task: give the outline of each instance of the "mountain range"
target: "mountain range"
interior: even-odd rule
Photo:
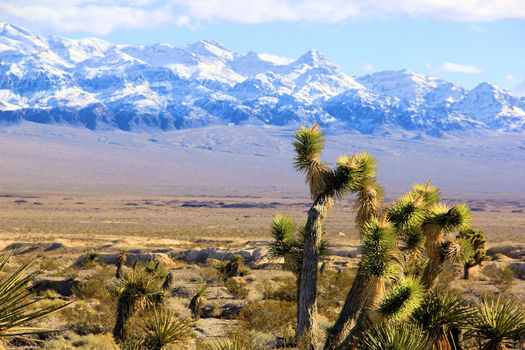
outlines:
[[[181,47],[164,44],[141,46],[117,45],[95,38],[75,40],[54,36],[39,36],[17,26],[0,22],[0,124],[13,124],[25,121],[40,123],[79,126],[94,130],[120,129],[126,131],[165,131],[219,125],[291,126],[318,123],[328,130],[340,130],[364,134],[387,135],[395,131],[412,132],[437,137],[448,133],[457,134],[475,131],[524,133],[525,129],[525,99],[485,82],[470,90],[446,81],[426,76],[407,70],[379,72],[352,78],[315,49],[294,60],[249,52],[241,55],[212,40],[203,40]]]

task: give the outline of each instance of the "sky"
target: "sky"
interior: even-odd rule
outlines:
[[[387,69],[410,69],[416,72],[448,80],[470,89],[485,80],[520,95],[525,95],[525,0],[249,0],[0,0],[0,20],[24,27],[38,34],[80,38],[93,36],[118,44],[144,45],[162,42],[180,46],[202,39],[215,39],[240,54],[252,51],[296,59],[310,49],[317,49],[352,77]]]

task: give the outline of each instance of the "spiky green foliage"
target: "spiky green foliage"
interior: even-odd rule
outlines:
[[[392,205],[387,208],[387,218],[394,226],[399,232],[401,232],[408,228],[413,228],[419,226],[423,220],[425,216],[425,211],[423,207],[416,200],[411,198],[410,195],[405,195]]]
[[[274,240],[269,246],[269,255],[270,259],[274,259],[284,257],[289,254],[294,250],[296,243],[295,238],[296,226],[294,221],[291,217],[277,214],[271,224],[271,234]]]
[[[131,273],[122,275],[121,279],[118,280],[114,290],[118,297],[117,310],[117,316],[115,326],[113,332],[115,339],[122,340],[126,338],[126,328],[128,320],[135,312],[137,308],[150,308],[155,306],[163,301],[165,295],[165,291],[161,290],[158,285],[158,280],[151,274],[144,272],[138,272],[134,271]]]
[[[296,275],[298,274],[302,264],[302,252],[304,247],[305,225],[301,225],[297,231],[295,223],[291,217],[280,215],[276,215],[272,223],[271,232],[274,241],[269,244],[269,258],[271,259],[284,258],[284,262],[287,269]],[[320,257],[325,256],[328,251],[328,243],[323,234],[318,247]]]
[[[297,130],[294,137],[296,141],[292,142],[296,152],[296,157],[294,161],[294,165],[297,170],[304,173],[309,171],[313,164],[320,159],[324,146],[325,140],[324,133],[318,129],[318,124],[308,128],[301,126],[301,129]]]
[[[378,277],[384,279],[393,278],[398,269],[398,263],[394,260],[395,242],[395,235],[394,230],[389,223],[380,221],[376,219],[372,219],[364,226],[363,231],[362,257],[361,266],[364,274]]]
[[[195,294],[191,300],[189,305],[189,309],[190,309],[195,320],[199,320],[200,318],[201,311],[202,305],[203,304],[205,300],[204,298],[209,295],[208,286],[205,284],[199,284],[196,288]]]
[[[336,196],[340,197],[349,191],[355,193],[362,191],[368,186],[373,185],[376,181],[376,160],[369,154],[363,151],[360,155],[342,156],[338,158],[332,181],[332,188]],[[375,189],[380,192],[375,195],[382,196],[382,191],[379,186]]]
[[[58,306],[52,306],[41,308],[36,307],[36,311],[30,311],[35,309],[35,305],[38,301],[30,298],[31,292],[28,287],[35,277],[39,275],[42,271],[28,272],[32,264],[32,260],[22,265],[11,274],[7,274],[0,279],[0,339],[12,337],[17,337],[22,338],[28,335],[49,332],[53,330],[26,326],[31,322],[45,317],[69,305],[71,303],[65,303]],[[11,252],[7,252],[0,255],[0,273],[4,270],[11,256]]]
[[[354,221],[360,233],[366,222],[375,217],[378,217],[384,197],[384,192],[382,187],[377,182],[373,182],[363,187],[358,191],[353,207],[357,212]]]
[[[431,207],[435,205],[439,202],[441,195],[437,187],[431,186],[430,181],[428,181],[425,185],[419,184],[414,184],[411,192],[410,193],[411,197],[415,200],[421,198],[423,202],[424,207],[427,208]]]
[[[232,337],[219,339],[213,342],[207,346],[207,350],[262,350],[264,349],[262,345],[253,339],[247,339],[236,334],[230,336]]]
[[[482,345],[481,350],[498,350],[517,345],[517,342],[525,340],[525,312],[522,306],[514,301],[509,301],[501,302],[499,296],[498,299],[490,301],[484,300],[478,305],[472,318],[470,328],[467,335],[475,337]]]
[[[465,280],[469,278],[469,269],[473,267],[478,265],[482,265],[484,261],[491,259],[486,255],[486,251],[485,247],[486,241],[483,231],[478,230],[471,228],[464,228],[458,233],[457,237],[461,242],[463,247],[466,247],[463,250],[462,261],[464,264],[464,269],[465,271],[464,276]]]
[[[294,166],[298,172],[306,173],[306,181],[309,185],[312,199],[316,199],[320,194],[326,191],[330,181],[331,173],[326,164],[320,161],[321,156],[325,141],[324,134],[317,128],[318,124],[308,128],[301,126],[301,129],[297,130],[295,135],[293,145],[296,152],[296,156],[294,160]]]
[[[402,249],[413,253],[418,258],[420,250],[424,247],[425,239],[425,235],[424,235],[420,225],[415,225],[413,226],[407,226],[400,234],[400,239],[403,244]]]
[[[423,299],[424,293],[424,288],[420,281],[410,277],[408,277],[395,284],[379,302],[376,312],[380,315],[381,318],[391,321],[400,321],[408,318],[417,307],[419,307]]]
[[[467,326],[472,313],[466,302],[455,295],[450,293],[441,293],[432,291],[426,295],[421,305],[415,310],[411,316],[410,321],[420,327],[434,343],[438,343],[442,344],[446,343],[450,344],[449,340],[452,339],[451,331],[454,329],[462,329]]]
[[[450,208],[444,204],[438,204],[428,209],[427,216],[423,225],[434,231],[443,231],[447,233],[467,226],[472,218],[471,212],[469,208],[466,204],[457,204]]]
[[[412,325],[404,323],[405,324],[381,324],[366,332],[360,337],[358,348],[360,350],[428,350],[432,349],[432,344],[420,329]]]
[[[171,312],[155,310],[152,316],[146,318],[140,326],[144,333],[144,343],[147,349],[152,350],[160,350],[169,344],[178,344],[183,345],[183,342],[191,336],[191,322],[186,319],[179,319]]]

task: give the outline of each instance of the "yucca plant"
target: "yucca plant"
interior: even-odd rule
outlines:
[[[480,267],[483,263],[491,258],[486,255],[486,251],[485,247],[486,241],[483,231],[470,228],[465,228],[457,234],[456,238],[466,240],[470,245],[470,250],[468,255],[464,257],[464,279],[469,280],[469,270],[473,267],[479,265]]]
[[[246,339],[236,334],[235,334],[230,337],[224,338],[219,339],[212,342],[207,346],[206,350],[261,350],[266,349],[259,343],[253,339]]]
[[[191,337],[191,321],[184,319],[179,319],[171,312],[155,310],[152,316],[146,318],[140,326],[145,335],[144,336],[144,345],[149,350],[162,350],[167,344],[183,344],[187,339]]]
[[[30,298],[31,294],[29,285],[42,271],[27,272],[32,264],[32,260],[22,265],[11,274],[4,275],[0,280],[0,341],[4,342],[9,338],[25,338],[29,335],[50,332],[54,330],[28,326],[32,322],[41,319],[69,305],[71,303],[65,303],[58,306],[51,306],[30,311],[38,301]],[[4,270],[11,256],[11,252],[7,252],[0,255],[0,273]]]
[[[422,303],[411,315],[410,321],[421,328],[433,343],[436,350],[449,349],[458,350],[461,348],[462,336],[463,331],[467,326],[472,313],[471,309],[464,301],[454,294],[448,293],[441,293],[432,291],[425,296]]]
[[[502,302],[499,297],[495,300],[489,302],[485,299],[477,306],[473,315],[470,327],[466,335],[475,338],[479,341],[481,350],[502,350],[512,348],[525,340],[525,312],[522,306],[515,301],[508,301]]]
[[[204,298],[209,294],[208,287],[206,284],[201,284],[197,286],[195,294],[191,300],[189,306],[190,309],[195,320],[199,320],[200,319],[202,304],[203,304],[205,299]]]
[[[120,341],[126,339],[127,324],[129,319],[135,312],[137,308],[149,308],[158,304],[163,301],[164,292],[159,288],[158,283],[154,276],[145,272],[141,272],[133,271],[132,273],[124,274],[117,282],[115,289],[118,296],[116,321],[113,333],[115,340]]]
[[[123,267],[125,264],[127,260],[127,250],[123,250],[118,254],[117,259],[117,264],[115,277],[118,279],[121,277]]]
[[[368,331],[364,332],[359,341],[357,348],[360,350],[432,350],[432,344],[419,327],[404,323],[400,324],[393,324],[381,324]]]

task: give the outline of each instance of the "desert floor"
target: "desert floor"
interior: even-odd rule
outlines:
[[[268,260],[266,245],[271,241],[270,224],[276,213],[291,215],[299,224],[304,221],[311,202],[308,197],[260,195],[222,197],[218,196],[74,195],[23,193],[0,193],[0,249],[11,250],[14,255],[9,266],[13,269],[22,262],[35,258],[35,266],[45,270],[37,279],[40,298],[49,303],[58,303],[64,300],[77,300],[72,306],[41,323],[62,330],[40,346],[57,349],[112,348],[110,333],[113,326],[116,301],[107,291],[114,282],[116,255],[125,249],[128,253],[128,269],[134,261],[146,267],[152,261],[160,261],[163,276],[171,272],[174,278],[169,290],[168,305],[180,317],[190,317],[188,305],[197,285],[205,283],[209,286],[202,318],[194,323],[195,339],[188,343],[187,348],[198,347],[201,342],[224,335],[232,327],[241,323],[256,328],[261,320],[247,320],[241,311],[244,307],[256,307],[284,289],[294,285],[293,275],[283,269],[282,262]],[[474,216],[472,226],[485,232],[491,259],[482,267],[473,268],[471,281],[461,280],[461,266],[451,264],[442,274],[439,287],[457,291],[467,298],[476,299],[486,293],[497,293],[525,301],[525,200],[507,200],[493,196],[489,200],[464,198],[471,208]],[[321,292],[327,303],[321,312],[320,323],[326,325],[333,321],[350,286],[359,258],[359,238],[353,224],[354,213],[350,197],[336,202],[324,225],[331,250],[325,261],[326,276],[321,279]],[[215,264],[227,260],[234,254],[242,254],[251,272],[235,286],[226,286],[217,275]],[[277,322],[274,326],[283,343],[293,334],[292,326]],[[92,265],[82,264],[85,254],[96,251],[98,257]],[[511,277],[500,271],[508,265],[514,271]],[[461,200],[443,198],[449,205]]]

